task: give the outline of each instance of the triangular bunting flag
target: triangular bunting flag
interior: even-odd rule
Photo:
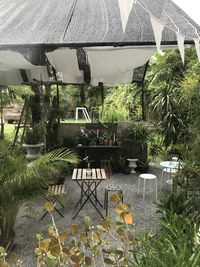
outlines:
[[[164,27],[164,25],[158,21],[158,20],[151,16],[152,17],[150,17],[153,30],[156,43],[158,53],[160,53],[160,48],[162,36],[162,32]]]
[[[184,57],[185,53],[184,48],[184,44],[185,36],[184,36],[178,32],[176,33],[177,35],[177,40],[178,46],[180,53],[183,63],[184,65]]]
[[[196,51],[198,58],[199,62],[200,60],[200,46],[199,39],[195,38],[194,39],[194,40]]]
[[[128,20],[129,16],[133,6],[133,2],[134,4],[135,0],[118,0],[120,11],[122,24],[123,30],[124,33]]]

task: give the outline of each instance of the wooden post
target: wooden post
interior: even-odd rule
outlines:
[[[1,118],[1,134],[0,138],[3,139],[4,137],[4,123],[3,118],[4,120],[3,115],[3,101],[2,88],[0,88],[0,111],[1,115],[0,120]]]
[[[145,97],[144,86],[144,82],[141,84],[142,88],[141,100],[142,112],[142,120],[144,120],[145,122],[146,118],[145,103]]]
[[[59,85],[57,82],[56,87],[56,91],[57,103],[58,117],[58,122],[60,125],[60,100],[59,89]],[[58,82],[56,71],[53,67],[53,72],[55,80]]]

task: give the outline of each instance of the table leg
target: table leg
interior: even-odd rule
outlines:
[[[78,214],[81,210],[88,200],[90,200],[90,201],[94,207],[103,219],[104,219],[104,217],[93,202],[89,197],[84,201],[84,202],[76,213],[73,217],[74,220]]]
[[[101,180],[97,182],[95,180],[95,184],[94,181],[91,183],[89,183],[84,181],[87,187],[87,189],[88,190],[84,191],[84,195],[86,196],[86,199],[76,213],[73,217],[73,219],[76,218],[76,217],[81,210],[84,206],[88,200],[89,200],[94,207],[101,216],[103,219],[104,217],[94,203],[91,199],[90,197],[93,195],[95,198],[95,202],[97,201],[101,206],[102,207],[101,203],[99,201],[95,196],[94,192],[97,188],[98,186],[101,182]],[[94,183],[95,186],[92,190],[91,187]],[[80,203],[80,199],[79,202],[76,204]],[[80,187],[80,184],[79,185]]]
[[[80,204],[78,203],[82,204],[82,200],[85,195],[86,197],[86,193],[89,191],[90,191],[92,195],[93,195],[95,199],[95,203],[97,204],[97,203],[102,207],[103,207],[99,200],[98,201],[97,194],[97,188],[98,186],[101,182],[101,180],[97,182],[96,181],[92,181],[90,185],[89,186],[89,182],[84,181],[81,183],[78,182],[80,181],[76,181],[79,186],[80,186],[81,190],[81,196],[80,200],[76,203],[75,207],[76,207]],[[84,191],[83,183],[85,183],[87,187],[86,191],[85,189]],[[91,188],[94,183],[94,189],[91,190]]]

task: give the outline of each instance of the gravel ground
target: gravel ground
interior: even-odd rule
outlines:
[[[146,197],[144,201],[142,198],[142,183],[141,185],[140,194],[137,196],[137,186],[139,174],[134,174],[126,175],[118,173],[113,175],[109,180],[102,182],[98,189],[98,195],[99,199],[103,204],[104,194],[104,188],[106,184],[113,183],[121,185],[123,189],[124,198],[124,202],[127,202],[131,204],[133,208],[133,213],[135,220],[135,228],[137,233],[147,231],[156,232],[158,229],[156,209],[154,202],[155,202],[155,185],[153,181],[147,182],[146,185]],[[43,221],[39,221],[43,213],[42,205],[44,204],[45,200],[41,198],[39,199],[34,199],[24,204],[20,209],[15,226],[16,238],[15,236],[14,250],[23,262],[23,266],[31,267],[35,265],[34,250],[36,246],[36,233],[42,233],[46,236],[48,226],[51,222],[48,214]],[[86,204],[74,221],[72,218],[76,211],[74,207],[80,196],[80,190],[77,184],[68,176],[65,181],[68,192],[62,200],[65,208],[61,210],[65,217],[63,218],[55,212],[55,220],[57,225],[60,229],[65,230],[73,223],[81,224],[85,215],[89,215],[95,224],[101,220],[100,216],[89,201]],[[158,179],[158,199],[160,194],[160,186],[161,168],[154,166],[150,166],[149,173],[156,174]],[[109,203],[109,214],[114,214],[114,203]],[[101,211],[105,214],[104,210]]]

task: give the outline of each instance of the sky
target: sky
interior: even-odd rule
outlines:
[[[199,26],[200,24],[200,0],[173,0],[176,4],[188,14]]]

